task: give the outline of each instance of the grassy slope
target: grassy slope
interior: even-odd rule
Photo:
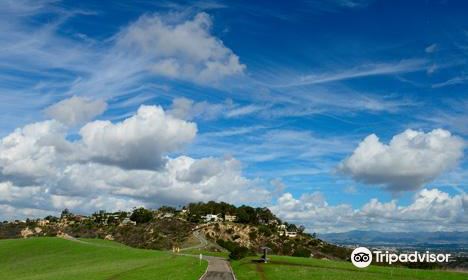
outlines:
[[[238,280],[272,280],[287,279],[292,280],[299,279],[303,280],[314,279],[346,280],[387,279],[399,279],[403,280],[416,279],[442,279],[446,280],[457,279],[468,279],[468,274],[440,271],[420,270],[414,269],[373,266],[363,269],[356,268],[350,263],[324,260],[288,257],[272,256],[269,264],[256,264],[251,262],[252,258],[247,258],[240,261],[233,262],[232,266],[237,276]]]
[[[52,238],[32,238],[19,240],[0,240],[0,279],[5,280],[13,279],[18,280],[38,280],[42,279],[55,280],[79,280],[83,279],[90,280],[118,280],[130,279],[134,280],[151,279],[169,279],[173,280],[198,279],[206,269],[208,263],[204,262],[200,265],[198,259],[189,257],[175,256],[165,252],[130,248],[115,242],[99,240],[83,239],[78,242]]]

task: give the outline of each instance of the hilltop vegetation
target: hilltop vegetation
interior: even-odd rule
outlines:
[[[44,236],[54,236],[65,234],[80,238],[97,238],[114,240],[133,247],[141,248],[166,250],[181,246],[192,234],[195,229],[202,232],[212,243],[216,243],[229,250],[232,258],[240,258],[247,255],[258,253],[262,246],[268,246],[274,254],[290,255],[306,257],[312,256],[320,258],[345,259],[349,256],[349,250],[322,241],[309,234],[304,232],[304,227],[281,221],[267,208],[256,208],[243,205],[239,207],[222,202],[215,202],[211,201],[206,203],[192,203],[179,209],[167,206],[163,206],[156,210],[138,208],[129,213],[125,212],[109,213],[105,211],[99,211],[90,216],[75,215],[66,208],[59,217],[48,217],[36,220],[17,221],[12,223],[4,223],[0,225],[0,238],[10,238]]]
[[[118,279],[122,280],[129,279],[135,280],[144,279],[154,279],[156,275],[164,275],[164,279],[187,280],[198,279],[205,271],[207,264],[192,257],[177,256],[164,252],[136,249],[125,246],[115,242],[100,240],[85,240],[72,241],[55,238],[33,238],[22,240],[0,240],[0,257],[1,261],[0,280],[79,280]]]

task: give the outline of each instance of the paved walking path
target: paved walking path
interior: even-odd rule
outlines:
[[[194,246],[183,248],[179,251],[185,251],[195,249],[200,249],[206,247],[208,244],[208,242],[204,236],[201,235],[203,234],[198,231],[195,231],[194,230],[193,235],[200,243]]]
[[[236,279],[233,273],[228,261],[222,258],[206,256],[202,258],[208,261],[208,267],[206,273],[199,279],[202,280],[234,280]]]
[[[204,260],[208,261],[208,266],[206,271],[200,279],[201,280],[237,280],[231,268],[229,263],[226,259],[219,257],[207,256],[203,256]],[[200,249],[204,248],[209,245],[210,242],[206,239],[202,232],[196,229],[193,233],[194,237],[199,240],[200,244],[193,246],[181,249],[181,252],[192,249]],[[198,255],[187,254],[181,253],[180,255],[199,257]]]

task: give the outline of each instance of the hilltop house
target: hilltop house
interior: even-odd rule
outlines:
[[[277,226],[277,227],[279,231],[285,231],[286,229],[286,225],[282,224],[280,225]]]
[[[165,218],[173,218],[175,214],[174,213],[166,212],[168,213],[164,213],[162,217]]]
[[[45,226],[49,224],[50,222],[49,220],[41,219],[40,218],[37,222],[37,225],[40,226]]]
[[[292,238],[297,237],[297,231],[293,230],[289,231],[286,225],[282,224],[277,226],[278,230],[278,232],[279,236],[294,237]]]
[[[208,214],[204,216],[201,216],[202,220],[203,218],[205,222],[211,222],[209,221],[217,222],[223,219],[219,217],[219,214]]]
[[[76,222],[80,222],[90,219],[86,216],[82,215],[76,215],[75,214],[74,219]]]
[[[228,222],[232,222],[236,221],[237,217],[236,215],[230,215],[226,214],[224,218],[224,220]]]
[[[282,230],[284,231],[279,231],[279,236],[284,236],[293,238],[297,237],[297,233],[296,231],[292,231]]]
[[[131,220],[128,218],[124,218],[120,225],[122,226],[123,225],[136,225],[136,222]]]

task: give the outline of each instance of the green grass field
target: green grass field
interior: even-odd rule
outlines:
[[[460,279],[468,279],[468,274],[442,271],[422,270],[403,268],[392,268],[388,267],[372,266],[362,269],[355,268],[351,263],[326,260],[276,256],[271,256],[271,262],[266,264],[261,264],[253,263],[252,260],[258,258],[248,258],[238,261],[232,262],[232,267],[236,275],[238,280],[278,280],[283,279],[294,280],[298,279],[303,280],[321,279],[326,280],[350,280],[385,279],[409,280],[412,279],[439,279],[443,280]]]
[[[207,266],[206,262],[199,263],[198,258],[180,256],[176,256],[166,252],[136,249],[114,242],[101,240],[83,239],[76,241],[72,241],[55,238],[33,238],[17,240],[0,240],[0,279],[5,280],[75,280],[119,280],[130,279],[134,280],[151,279],[189,280],[198,279],[204,272]]]

